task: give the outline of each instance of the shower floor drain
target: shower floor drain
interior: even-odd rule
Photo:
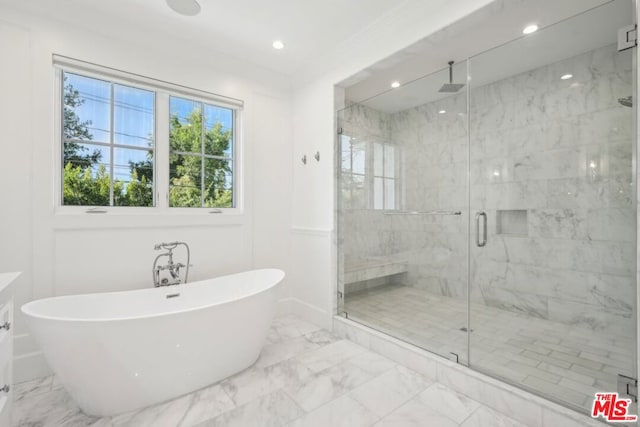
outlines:
[[[468,331],[467,327],[462,327],[458,329],[461,331],[466,332]],[[473,329],[471,329],[470,332],[473,332]]]

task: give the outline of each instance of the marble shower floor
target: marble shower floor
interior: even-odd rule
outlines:
[[[204,389],[149,408],[113,417],[97,418],[83,414],[53,377],[17,384],[14,389],[14,426],[44,427],[109,426],[154,427],[195,426],[319,426],[390,426],[487,427],[491,426],[520,427],[524,425],[420,374],[293,316],[286,316],[275,319],[269,335],[269,341],[255,365],[236,375]]]
[[[571,326],[479,304],[471,304],[471,364],[477,369],[491,373],[558,400],[590,410],[595,392],[616,391],[618,372],[632,377],[632,364],[635,344],[631,338],[611,334],[603,335],[583,327]],[[441,355],[456,360],[452,353],[457,353],[461,362],[466,363],[467,333],[460,329],[467,326],[466,301],[432,294],[420,289],[396,284],[346,294],[345,305],[349,318]]]

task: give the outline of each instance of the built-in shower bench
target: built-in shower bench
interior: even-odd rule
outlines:
[[[349,259],[345,261],[344,274],[344,285],[348,284],[386,277],[397,274],[408,272],[408,262],[399,260],[388,257],[374,257],[366,259]]]

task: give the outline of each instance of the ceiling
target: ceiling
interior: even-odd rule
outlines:
[[[470,75],[473,85],[477,87],[616,42],[617,28],[632,23],[632,0],[522,0],[513,2],[509,7],[497,8],[493,5],[489,5],[445,29],[383,60],[345,81],[340,85],[346,88],[346,97],[349,102],[362,103],[377,110],[392,113],[452,95],[438,92],[443,83],[448,81],[447,61],[455,59],[454,82],[465,83],[467,71],[466,58],[472,58],[470,64]],[[537,32],[524,37],[521,31],[526,25],[535,22],[542,28]],[[389,87],[392,81],[401,81],[402,87],[393,90]]]
[[[199,0],[202,10],[199,15],[191,17],[181,16],[172,11],[163,0],[0,0],[0,2],[21,11],[43,16],[109,36],[145,38],[140,42],[158,43],[160,37],[168,37],[182,41],[185,47],[194,50],[203,49],[203,54],[217,52],[241,59],[250,58],[250,62],[291,76],[319,55],[328,52],[344,41],[394,9],[402,6],[405,1],[371,0],[281,0],[258,1]],[[285,42],[285,49],[279,51],[273,50],[272,43],[276,38]]]

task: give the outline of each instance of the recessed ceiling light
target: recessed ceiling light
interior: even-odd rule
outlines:
[[[445,114],[446,112],[446,110],[442,109],[444,110],[441,110],[437,113],[441,114]]]
[[[173,10],[177,13],[187,16],[194,16],[200,13],[201,9],[199,3],[195,0],[166,0],[167,5]]]
[[[280,50],[284,48],[284,43],[280,40],[275,40],[272,45],[274,49]]]
[[[533,33],[537,31],[539,27],[535,24],[532,24],[527,26],[522,30],[523,34],[529,34]]]
[[[397,88],[401,86],[400,82],[399,81],[395,81],[391,83],[391,87],[393,88]]]
[[[571,74],[565,74],[561,76],[562,81],[563,80],[567,80],[572,78],[574,76]]]

